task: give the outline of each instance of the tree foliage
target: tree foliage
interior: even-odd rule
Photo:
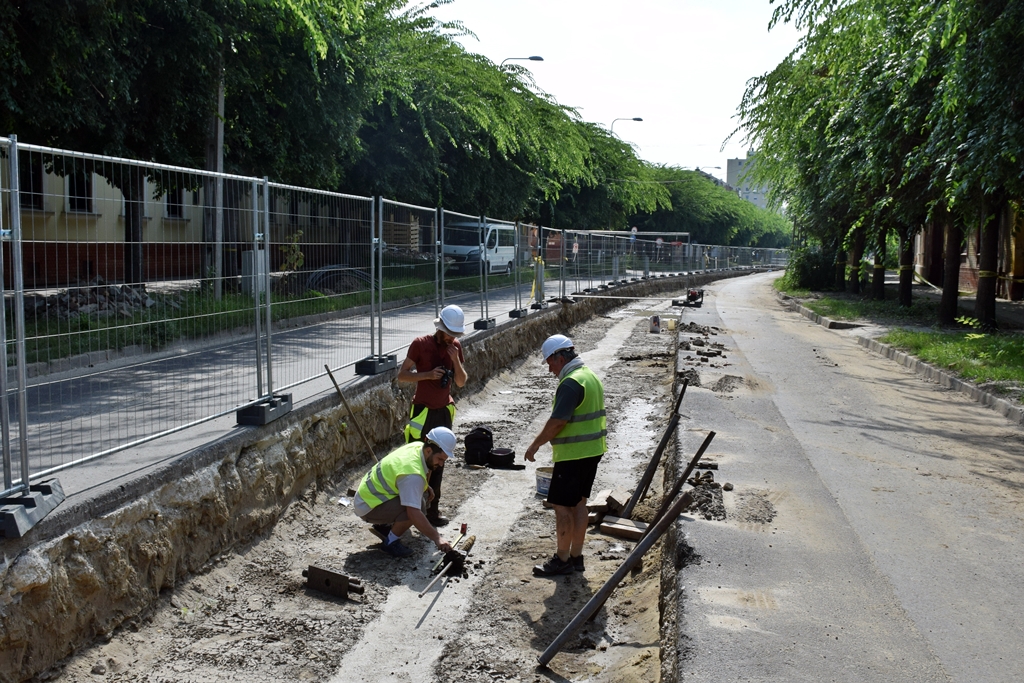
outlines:
[[[755,178],[773,188],[772,201],[785,204],[800,234],[829,248],[850,250],[872,235],[883,245],[888,231],[897,235],[908,251],[914,235],[930,217],[962,222],[982,229],[991,228],[1005,211],[1007,200],[1022,197],[1024,126],[1024,47],[1021,40],[1024,6],[1014,1],[946,0],[923,4],[900,0],[789,0],[778,6],[773,21],[792,21],[806,32],[799,46],[772,71],[750,81],[739,111],[743,135],[759,149]],[[979,284],[979,308],[994,301],[994,276],[991,290]],[[902,269],[901,296],[909,304],[910,271]]]
[[[196,167],[206,166],[219,89],[224,90],[225,170],[295,184],[369,195],[383,195],[402,201],[580,229],[624,228],[633,224],[692,232],[703,240],[755,244],[784,241],[786,220],[758,210],[692,173],[645,163],[631,146],[539,90],[524,67],[496,65],[464,49],[457,39],[472,35],[459,23],[442,23],[429,14],[434,5],[410,5],[402,0],[79,0],[0,0],[0,67],[8,76],[0,85],[0,129],[18,133],[23,141],[101,154]],[[126,214],[126,242],[134,245],[125,267],[140,272],[141,215],[134,208]],[[96,168],[132,200],[143,185],[140,173],[108,167]]]
[[[742,246],[783,247],[789,243],[791,226],[788,220],[775,212],[762,209],[720,186],[699,172],[668,166],[655,166],[651,173],[652,181],[657,183],[668,192],[671,201],[653,212],[635,213],[629,222],[643,232],[688,232],[692,241],[704,244],[722,244]]]

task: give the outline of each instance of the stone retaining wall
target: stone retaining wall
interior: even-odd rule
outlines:
[[[23,538],[0,541],[0,683],[21,681],[46,671],[79,648],[143,612],[159,595],[204,566],[209,559],[268,531],[292,502],[310,488],[331,483],[334,472],[366,462],[366,447],[357,431],[346,425],[347,414],[335,393],[299,407],[270,425],[243,430],[94,499],[66,502]],[[463,390],[472,392],[515,359],[537,353],[544,338],[621,304],[620,300],[594,298],[552,307],[506,325],[468,337],[464,352],[472,382]],[[345,390],[359,426],[379,451],[394,443],[405,422],[412,388],[394,383],[394,372],[361,379]],[[683,277],[661,277],[617,287],[604,293],[627,297],[652,296],[751,272],[744,270]]]

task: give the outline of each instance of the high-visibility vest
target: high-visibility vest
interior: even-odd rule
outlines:
[[[385,502],[399,496],[397,481],[400,476],[411,475],[420,475],[423,479],[423,491],[427,490],[428,473],[424,463],[422,452],[424,444],[420,442],[411,442],[396,449],[386,456],[363,477],[358,489],[359,497],[372,509]]]
[[[551,442],[554,462],[573,460],[602,455],[606,452],[606,419],[603,386],[598,377],[586,366],[582,366],[568,373],[558,384],[571,378],[580,384],[584,391],[584,398],[573,414],[569,421]]]
[[[423,428],[426,422],[428,412],[430,409],[424,406],[419,412],[416,412],[416,404],[412,404],[410,411],[410,419],[405,427],[404,432],[406,442],[422,439],[423,434]],[[449,403],[446,407],[449,412],[452,425],[454,422],[456,408],[454,403]]]

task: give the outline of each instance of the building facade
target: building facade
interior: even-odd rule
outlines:
[[[739,196],[743,199],[750,202],[763,209],[767,209],[767,194],[766,189],[752,184],[748,181],[747,176],[755,161],[754,153],[752,149],[748,153],[746,158],[740,159],[727,159],[727,183],[737,190]]]

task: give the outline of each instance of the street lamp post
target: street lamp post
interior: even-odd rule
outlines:
[[[623,117],[614,119],[611,123],[610,132],[614,135],[614,125],[616,121],[623,120],[628,120],[640,122],[644,120],[640,117]]]
[[[516,60],[523,61],[544,61],[543,57],[535,55],[534,56],[524,57],[519,57],[509,58],[503,59],[499,65],[500,69],[507,61],[512,61]]]

